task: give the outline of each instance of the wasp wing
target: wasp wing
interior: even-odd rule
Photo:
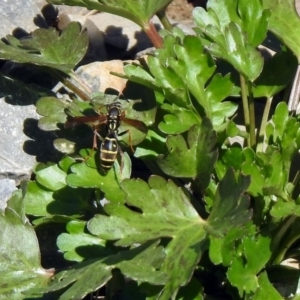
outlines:
[[[64,126],[65,128],[69,128],[74,127],[78,125],[85,124],[89,124],[93,126],[94,127],[96,127],[107,123],[107,116],[105,115],[99,115],[95,116],[85,116],[69,117]]]
[[[146,134],[147,134],[148,130],[148,129],[145,123],[141,121],[127,118],[126,117],[122,117],[124,118],[121,118],[122,122],[126,123],[131,126],[136,128],[142,132]]]

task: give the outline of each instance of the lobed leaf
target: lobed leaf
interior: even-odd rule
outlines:
[[[242,244],[244,257],[236,257],[229,268],[227,274],[228,278],[232,285],[237,287],[241,296],[245,292],[247,293],[254,292],[258,289],[259,285],[257,275],[269,260],[272,254],[270,244],[271,246],[271,239],[267,236],[262,236],[260,235],[256,237],[246,237],[242,239]],[[246,260],[244,262],[243,258]]]
[[[82,299],[88,294],[97,290],[108,282],[112,277],[112,270],[116,268],[120,269],[125,276],[138,281],[148,282],[152,284],[162,284],[165,280],[165,274],[156,270],[157,266],[164,256],[164,253],[161,247],[157,247],[157,242],[149,242],[140,246],[105,257],[106,258],[89,260],[79,263],[74,267],[68,269],[57,274],[49,287],[42,289],[36,289],[32,290],[32,294],[37,295],[54,291],[60,290],[67,286],[72,285],[58,298],[61,300],[78,299]]]
[[[172,294],[178,289],[180,285],[187,283],[190,279],[191,273],[198,262],[202,252],[203,243],[206,235],[204,228],[205,223],[194,209],[185,193],[171,181],[165,181],[162,177],[154,176],[149,179],[149,184],[139,179],[135,180],[126,180],[122,182],[122,187],[126,195],[126,202],[128,206],[138,208],[141,212],[133,211],[123,204],[111,203],[105,206],[105,211],[111,216],[98,215],[89,222],[88,227],[92,234],[108,240],[117,240],[116,245],[131,245],[137,243],[142,243],[146,240],[151,240],[165,237],[172,238],[165,249],[167,254],[162,269],[168,275],[164,293],[161,299],[169,299]],[[184,271],[182,268],[182,261],[184,261]]]
[[[19,63],[28,63],[45,67],[49,67],[63,72],[68,73],[78,64],[85,54],[88,46],[88,37],[86,32],[81,32],[80,24],[72,21],[62,32],[60,36],[55,28],[46,29],[40,28],[32,32],[32,39],[24,39],[18,43],[14,43],[11,45],[6,45],[4,42],[0,41],[0,59],[9,60]]]
[[[86,226],[86,222],[75,220],[68,222],[66,228],[69,233],[63,233],[58,236],[57,241],[57,245],[60,250],[64,253],[64,258],[67,260],[75,261],[79,262],[85,260],[103,257],[107,257],[110,253],[111,254],[117,251],[111,247],[106,247],[106,241],[99,239],[99,238],[87,233],[85,229]]]
[[[252,215],[252,211],[248,209],[249,207],[249,197],[245,195],[245,193],[250,183],[250,176],[236,175],[232,169],[228,169],[224,177],[220,182],[216,191],[212,210],[207,221],[206,228],[212,235],[221,236],[232,228],[243,225],[248,222]]]
[[[202,188],[205,189],[209,183],[213,168],[217,158],[218,153],[215,148],[216,138],[216,133],[213,129],[209,119],[204,118],[200,126],[195,125],[189,130],[186,142],[182,135],[174,136],[169,136],[166,143],[169,151],[165,156],[161,155],[157,157],[157,163],[162,170],[167,174],[175,177],[196,178]]]
[[[250,3],[244,0],[234,1],[227,1],[221,2],[214,0],[210,0],[207,5],[207,12],[201,8],[196,8],[193,12],[195,23],[199,26],[196,30],[212,55],[225,60],[231,64],[238,72],[251,81],[254,81],[259,75],[262,69],[263,64],[263,60],[259,52],[255,49],[266,37],[268,20],[270,15],[270,10],[263,10],[260,0],[255,0]]]

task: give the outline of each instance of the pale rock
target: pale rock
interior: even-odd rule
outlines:
[[[10,179],[3,179],[1,180],[0,181],[0,211],[5,209],[7,205],[7,202],[10,198],[12,193],[16,190],[17,190],[15,183],[15,181]]]
[[[110,60],[112,61],[100,62],[95,62],[81,67],[76,70],[77,75],[79,75],[89,87],[90,87],[92,91],[100,91],[104,92],[107,88],[112,88],[120,92],[123,90],[126,85],[127,80],[116,76],[111,74],[110,72],[114,72],[124,74],[123,68],[125,63],[121,60]]]

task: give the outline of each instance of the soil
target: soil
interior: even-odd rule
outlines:
[[[173,0],[173,2],[168,6],[167,11],[167,15],[171,18],[178,21],[183,20],[191,20],[192,18],[192,12],[194,8],[198,6],[205,7],[207,0]]]

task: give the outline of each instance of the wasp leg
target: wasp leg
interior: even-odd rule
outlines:
[[[118,136],[121,136],[127,133],[128,133],[129,146],[132,152],[133,153],[134,153],[134,149],[132,144],[132,140],[131,131],[130,129],[125,130],[127,131],[123,131],[123,132],[118,134]]]
[[[120,164],[120,170],[121,176],[123,171],[124,165],[124,161],[123,156],[124,154],[120,146],[118,148],[118,152],[120,156],[121,159]]]
[[[93,145],[91,151],[87,157],[85,157],[83,161],[85,162],[91,157],[95,150],[96,149],[98,149],[97,142],[97,135],[102,142],[103,140],[103,139],[101,135],[97,132],[97,129],[95,129],[93,130],[94,134],[93,141]]]

